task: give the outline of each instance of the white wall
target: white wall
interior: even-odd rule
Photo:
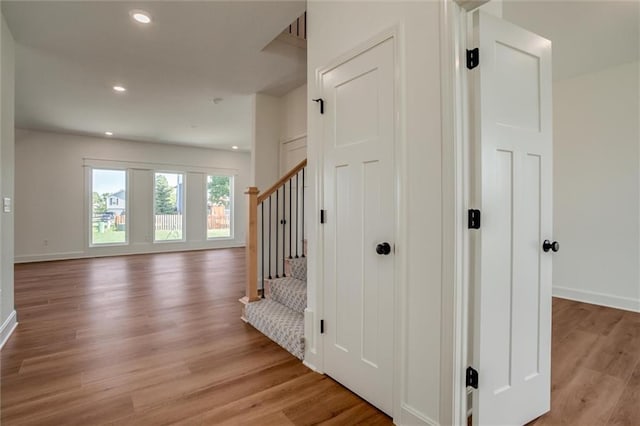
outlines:
[[[422,424],[446,422],[447,413],[440,413],[440,341],[442,269],[441,243],[442,221],[442,196],[440,86],[440,10],[438,2],[330,2],[310,1],[308,5],[308,99],[318,97],[320,90],[316,86],[316,70],[383,31],[395,26],[399,27],[401,66],[400,76],[403,86],[401,101],[404,111],[401,116],[406,152],[402,152],[402,143],[398,147],[398,155],[406,161],[402,171],[410,178],[405,184],[406,217],[401,219],[408,230],[407,240],[398,246],[397,261],[407,266],[403,273],[407,281],[398,283],[398,294],[403,331],[399,341],[401,353],[394,415],[394,421],[403,424]],[[309,105],[308,120],[309,172],[309,236],[309,293],[306,332],[308,350],[304,360],[322,370],[322,356],[317,326],[322,305],[318,267],[321,261],[318,245],[321,230],[317,216],[322,204],[318,196],[318,169],[322,148],[321,123],[318,109]]]
[[[281,115],[281,98],[259,93],[253,95],[253,112],[252,167],[254,174],[252,185],[256,186],[260,191],[264,191],[277,181],[279,177],[280,135],[280,128],[282,120]]]
[[[252,168],[254,175],[252,181],[260,191],[266,190],[273,184],[285,173],[290,170],[288,158],[288,152],[295,149],[296,160],[298,156],[306,157],[306,145],[307,121],[307,86],[303,85],[280,97],[257,93],[253,95],[252,154]]]
[[[307,108],[309,103],[307,100],[307,86],[306,84],[293,90],[285,95],[281,98],[282,106],[282,119],[280,133],[280,175],[283,175],[294,167],[307,157]]]
[[[281,98],[282,107],[282,111],[280,135],[280,141],[286,142],[307,134],[307,85],[305,84],[289,92]]]
[[[0,112],[1,117],[0,130],[0,198],[9,197],[13,203],[14,196],[14,72],[15,68],[14,43],[12,36],[3,16],[2,16],[1,27],[0,92],[1,97]],[[13,266],[14,250],[14,212],[4,213],[0,206],[0,343],[0,347],[12,331],[15,325],[16,317],[14,307],[14,270]]]
[[[245,189],[249,183],[251,156],[247,153],[128,141],[34,131],[18,130],[16,134],[16,262],[108,255],[243,246],[245,241],[246,213]],[[85,164],[98,164],[106,168],[119,165],[129,168],[129,242],[128,246],[88,247],[89,185]],[[152,205],[153,201],[153,171],[186,171],[186,242],[153,243]],[[215,172],[235,174],[234,194],[235,202],[233,221],[235,230],[233,239],[206,240],[205,222],[206,210],[204,198],[207,173]]]
[[[560,242],[561,250],[554,257],[553,285],[555,295],[593,303],[640,311],[640,214],[639,205],[640,189],[639,76],[640,71],[638,61],[600,71],[554,82],[554,238]]]

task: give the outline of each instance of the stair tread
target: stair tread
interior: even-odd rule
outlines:
[[[304,359],[304,315],[274,300],[269,299],[265,299],[258,302],[249,303],[246,307],[246,317],[249,323],[268,337],[295,356],[300,359]]]
[[[293,277],[286,277],[269,280],[269,298],[270,298],[282,304],[299,313],[303,313],[306,307],[307,301],[307,289],[306,282]]]
[[[283,284],[301,285],[305,287],[306,289],[306,281],[297,278],[292,276],[289,276],[285,277],[275,278],[269,279],[265,279],[271,283],[271,285],[282,283]]]
[[[289,269],[288,273],[295,278],[306,281],[307,269],[307,257],[300,257],[298,258],[291,258],[286,260],[288,263],[288,269]]]

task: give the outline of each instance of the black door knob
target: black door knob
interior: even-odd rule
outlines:
[[[557,241],[551,242],[549,240],[545,240],[543,243],[543,247],[542,247],[544,252],[549,252],[550,250],[554,252],[558,252],[560,247],[558,242]]]
[[[387,242],[382,242],[384,243],[380,243],[376,246],[376,250],[377,254],[382,255],[386,255],[390,254],[391,250],[391,245]]]

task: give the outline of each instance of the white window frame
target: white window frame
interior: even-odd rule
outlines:
[[[156,170],[158,169],[152,171],[153,175],[152,186],[152,193],[153,193],[151,210],[152,214],[151,216],[152,232],[152,240],[153,244],[186,243],[186,236],[187,228],[186,230],[187,202],[187,172],[174,170]],[[182,199],[182,225],[181,239],[161,240],[156,240],[156,225],[155,218],[156,214],[155,210],[156,198],[156,182],[157,174],[175,174],[182,175],[183,192]]]
[[[85,194],[86,198],[86,205],[88,206],[87,221],[85,226],[88,237],[88,248],[97,248],[119,246],[125,246],[129,245],[131,232],[130,227],[131,223],[130,198],[130,169],[123,167],[110,167],[88,166],[88,171],[86,179],[87,182]],[[125,174],[125,189],[126,193],[125,204],[125,210],[127,218],[125,225],[125,242],[105,243],[93,243],[93,181],[94,183],[93,174],[94,170],[119,171],[123,171]]]
[[[208,207],[208,180],[209,176],[228,177],[230,180],[229,196],[230,200],[230,214],[229,218],[230,222],[230,235],[222,237],[208,237],[208,211],[205,210],[206,212],[204,219],[205,240],[208,241],[234,240],[235,216],[235,175],[222,173],[214,173],[206,172],[204,182],[205,209]]]

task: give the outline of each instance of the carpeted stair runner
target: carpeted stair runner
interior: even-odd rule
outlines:
[[[292,259],[287,259],[285,269],[287,277],[265,280],[265,292],[266,298],[257,302],[249,303],[245,309],[246,318],[249,323],[279,345],[300,359],[304,359],[304,311],[306,307],[307,297],[306,278],[307,272],[306,257]]]

